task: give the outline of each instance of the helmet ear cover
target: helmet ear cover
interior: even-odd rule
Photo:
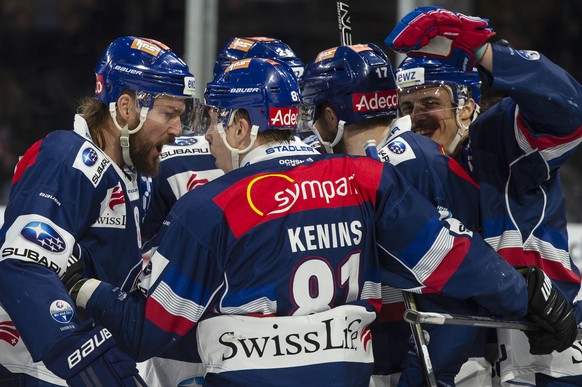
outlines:
[[[318,112],[317,107],[324,103],[329,103],[336,113],[339,120],[343,121],[348,125],[370,118],[388,115],[397,116],[397,88],[393,69],[389,60],[384,52],[376,45],[372,43],[348,46],[341,46],[322,51],[307,65],[300,82],[304,104],[313,106],[311,117],[301,117],[302,120],[316,120]]]

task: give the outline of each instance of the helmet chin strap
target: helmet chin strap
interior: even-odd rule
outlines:
[[[127,166],[133,167],[133,163],[130,156],[130,148],[129,135],[136,133],[141,129],[146,120],[149,108],[143,106],[140,111],[140,121],[137,127],[129,131],[128,123],[123,127],[120,126],[116,119],[116,103],[112,101],[109,105],[109,111],[112,118],[115,126],[120,130],[121,134],[120,138],[120,142],[122,149],[122,154],[124,162]]]
[[[334,139],[331,143],[324,140],[317,129],[314,123],[311,128],[319,140],[321,145],[323,146],[327,153],[332,154],[334,153],[333,149],[339,142],[343,136],[344,131],[345,121],[339,119],[336,135]]]
[[[259,127],[256,125],[252,125],[251,130],[250,137],[250,141],[249,145],[245,148],[241,150],[233,147],[228,143],[228,139],[226,137],[225,129],[222,123],[217,125],[217,130],[226,147],[230,150],[231,154],[231,159],[233,170],[239,168],[240,164],[239,162],[240,154],[248,152],[253,146],[256,140]]]
[[[475,109],[471,117],[469,125],[465,125],[462,121],[460,116],[462,109],[464,106],[464,101],[461,100],[455,112],[455,121],[457,125],[457,131],[453,139],[449,145],[446,150],[447,154],[452,157],[457,153],[460,143],[467,137],[470,123],[472,123],[478,115],[480,110],[479,105],[475,104]]]

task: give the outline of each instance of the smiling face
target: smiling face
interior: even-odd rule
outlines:
[[[458,130],[456,119],[456,108],[453,104],[452,99],[452,93],[447,86],[442,86],[434,86],[412,87],[400,92],[399,97],[399,104],[402,115],[410,115],[412,123],[412,130],[417,133],[430,138],[447,149],[453,140]]]
[[[137,133],[130,135],[130,155],[135,168],[141,173],[147,176],[153,176],[158,172],[160,162],[159,157],[161,153],[163,145],[173,143],[176,137],[180,136],[182,132],[181,116],[186,109],[186,104],[184,100],[180,98],[173,98],[169,96],[162,96],[156,99],[148,114],[143,126]],[[132,127],[136,126],[139,121],[138,113],[131,119],[135,121]]]

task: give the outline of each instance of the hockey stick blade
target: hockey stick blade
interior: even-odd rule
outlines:
[[[452,314],[429,312],[421,312],[410,309],[406,309],[403,317],[405,321],[414,324],[420,324],[424,323],[428,324],[445,325],[459,325],[479,327],[512,329],[525,330],[539,330],[540,328],[532,322],[526,321],[517,321],[501,319],[491,317],[477,316],[451,315]],[[582,328],[578,328],[578,339],[582,339]]]

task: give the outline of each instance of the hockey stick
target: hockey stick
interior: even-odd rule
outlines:
[[[428,351],[428,346],[425,339],[423,330],[420,322],[409,321],[405,319],[410,325],[417,352],[423,372],[426,386],[431,387],[437,387],[436,379]],[[407,311],[419,313],[423,313],[417,311],[416,303],[413,294],[405,291],[402,291],[404,302],[406,308],[405,315]]]
[[[429,312],[421,312],[407,307],[404,313],[404,320],[412,324],[418,324],[423,323],[441,325],[459,325],[479,327],[496,328],[527,330],[531,331],[541,329],[535,323],[527,321],[520,321],[508,320],[490,317],[478,316],[450,315],[452,314]],[[582,328],[578,328],[578,339],[582,339]]]
[[[338,26],[340,34],[340,45],[352,45],[351,23],[349,9],[349,0],[337,0],[337,8]]]

